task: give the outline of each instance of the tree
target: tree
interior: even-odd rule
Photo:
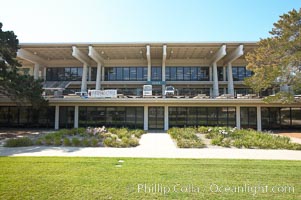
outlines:
[[[19,105],[23,105],[25,103],[30,103],[34,108],[38,108],[47,104],[47,102],[42,96],[43,89],[42,88],[41,80],[34,80],[32,76],[28,75],[22,75],[18,72],[21,65],[16,58],[19,46],[19,42],[16,36],[13,31],[2,31],[2,23],[0,23],[0,95],[7,97]]]
[[[301,7],[298,11],[294,9],[286,14],[280,16],[279,21],[273,24],[274,28],[269,32],[272,36],[272,37],[260,40],[258,46],[254,51],[247,54],[246,59],[248,63],[247,69],[253,71],[253,76],[245,80],[245,84],[249,86],[257,92],[259,92],[270,88],[278,91],[275,95],[265,98],[266,102],[275,101],[280,101],[284,103],[291,103],[294,99],[294,94],[300,94],[301,90]]]

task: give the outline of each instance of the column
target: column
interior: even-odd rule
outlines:
[[[103,67],[101,71],[101,81],[104,81],[105,79],[105,68]],[[100,88],[101,88],[101,87],[100,86]]]
[[[88,67],[86,63],[84,63],[83,68],[82,82],[81,85],[81,92],[87,92],[87,75],[88,69],[87,69]]]
[[[88,81],[91,81],[92,69],[91,65],[89,68],[88,66]]]
[[[169,121],[168,110],[168,106],[164,106],[164,129],[166,132],[169,128]]]
[[[257,106],[257,129],[258,131],[262,131],[262,127],[261,112],[261,107],[259,106]]]
[[[144,130],[148,130],[148,106],[144,106]]]
[[[213,66],[213,97],[215,97],[219,96],[219,92],[218,79],[217,68],[217,64],[218,63],[214,62],[212,68]]]
[[[46,80],[47,70],[47,68],[45,66],[43,69],[43,79]]]
[[[55,107],[55,128],[54,126],[55,130],[57,130],[59,129],[59,107],[57,104]]]
[[[74,115],[74,128],[78,128],[79,113],[79,106],[75,106]]]
[[[39,71],[40,65],[37,63],[35,63],[34,67],[33,76],[34,74],[34,78],[36,81],[39,77]]]
[[[212,67],[209,67],[209,81],[210,81],[214,80],[212,78]]]
[[[228,63],[228,94],[234,95],[234,86],[233,81],[232,68],[232,64],[230,63]]]
[[[226,81],[226,71],[227,71],[225,66],[224,68],[223,66],[223,81]]]
[[[165,80],[166,68],[165,64],[166,63],[162,64],[162,81],[165,83],[165,82],[166,78]],[[162,85],[162,96],[165,97],[164,93],[165,95],[165,88],[166,84],[163,84]]]
[[[241,128],[240,117],[240,107],[238,106],[236,106],[236,128],[239,129]]]
[[[101,85],[101,63],[98,63],[97,66],[96,83],[95,89],[97,90],[100,90],[101,86],[100,83]]]
[[[151,81],[151,65],[149,62],[148,66],[147,75],[147,81]]]

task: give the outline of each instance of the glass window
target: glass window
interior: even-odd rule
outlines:
[[[96,67],[92,67],[91,70],[91,81],[96,81],[97,73],[97,68]]]
[[[224,80],[223,77],[223,73],[224,75],[223,71],[223,67],[218,67],[217,69],[218,77],[218,81],[223,81]]]
[[[191,72],[190,67],[184,67],[184,81],[190,81],[191,79]]]
[[[177,79],[177,69],[174,67],[173,66],[170,70],[170,80],[172,81],[176,81]]]
[[[137,68],[133,67],[131,67],[129,68],[130,72],[130,80],[133,81],[137,80]]]
[[[191,77],[191,81],[197,81],[198,80],[198,76],[197,75],[200,68],[196,67],[191,67],[190,72]]]
[[[151,80],[156,81],[161,81],[162,79],[162,68],[160,67],[152,67],[151,72]]]
[[[126,68],[123,68],[123,80],[127,81],[130,80],[130,76],[129,72],[130,72],[128,67],[124,67]]]
[[[176,77],[177,75],[176,80],[181,81],[183,80],[184,74],[183,75],[184,72],[183,67],[177,67],[177,72]]]

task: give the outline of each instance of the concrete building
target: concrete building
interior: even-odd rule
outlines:
[[[231,126],[239,128],[268,129],[286,129],[301,128],[301,104],[296,102],[289,105],[278,103],[267,104],[261,100],[263,96],[272,95],[275,91],[269,90],[256,94],[242,83],[245,78],[251,76],[251,72],[246,69],[245,55],[256,47],[256,42],[227,42],[223,43],[104,43],[82,44],[21,44],[17,56],[22,65],[21,72],[44,80],[45,98],[49,99],[50,108],[36,111],[28,107],[18,107],[3,97],[0,101],[0,127],[19,127],[62,128],[97,126],[108,126],[150,129],[167,129],[174,126],[182,127],[189,126]],[[113,89],[117,90],[118,98],[83,98],[73,95],[77,92],[86,92],[90,89],[103,90]],[[152,85],[152,97],[142,98],[143,85]],[[174,97],[166,98],[164,94],[165,86],[172,86],[176,89]]]

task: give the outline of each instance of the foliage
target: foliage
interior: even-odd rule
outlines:
[[[205,147],[205,146],[199,137],[196,135],[197,131],[195,128],[176,128],[174,127],[170,129],[169,128],[168,132],[171,136],[177,143],[177,146],[181,148],[201,148]]]
[[[298,11],[294,9],[287,14],[281,15],[278,22],[274,23],[274,27],[270,33],[272,37],[260,40],[258,47],[254,51],[247,54],[246,59],[248,63],[247,68],[255,73],[253,76],[245,80],[245,84],[249,86],[257,92],[271,88],[279,90],[281,91],[274,97],[269,97],[265,100],[268,102],[280,100],[284,103],[294,102],[293,93],[300,93],[301,79],[301,7]]]
[[[37,109],[43,106],[47,106],[47,102],[42,96],[43,89],[41,84],[42,80],[34,80],[33,76],[27,75],[23,75],[19,73],[19,67],[22,65],[16,60],[17,53],[19,46],[19,42],[16,36],[13,31],[2,31],[2,23],[0,23],[0,94],[5,96],[9,98],[15,102],[20,105],[30,102],[33,108]]]
[[[7,140],[4,146],[7,147],[17,147],[32,146],[33,144],[32,140],[30,138],[26,137],[21,137],[23,138],[19,138],[9,139]]]
[[[233,146],[239,148],[248,148],[271,149],[284,149],[297,150],[301,150],[301,144],[292,143],[289,137],[285,137],[271,134],[266,132],[259,132],[251,129],[249,130],[243,129],[239,130],[235,128],[223,127],[207,127],[208,132],[205,137],[211,139],[211,144],[220,146],[229,147]]]

